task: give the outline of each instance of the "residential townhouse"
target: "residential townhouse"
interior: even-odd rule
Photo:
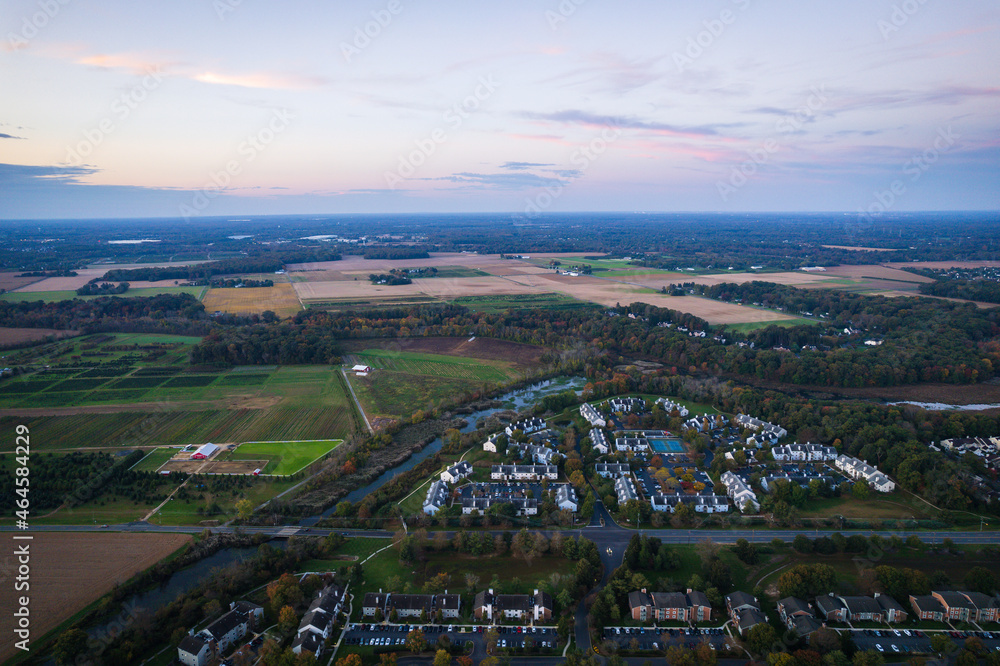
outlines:
[[[927,620],[939,622],[943,621],[945,614],[945,608],[938,599],[931,595],[912,595],[908,598],[917,620]]]
[[[772,450],[772,456],[777,461],[835,461],[838,455],[837,451],[834,447],[811,443],[801,444],[796,443],[788,445],[774,447]]]
[[[624,506],[629,500],[638,500],[638,495],[633,481],[628,477],[619,477],[615,483],[615,490],[617,495],[617,499],[619,507]]]
[[[615,413],[629,413],[633,412],[640,413],[646,410],[646,401],[640,398],[614,398],[608,401],[610,410]]]
[[[996,621],[998,614],[996,599],[980,593],[968,592],[932,591],[931,596],[937,600],[943,608],[943,616],[945,620],[954,620],[966,622],[989,622]]]
[[[773,436],[779,439],[787,435],[787,431],[783,428],[777,425],[754,418],[744,414],[740,414],[736,416],[736,422],[740,427]]]
[[[653,510],[675,512],[678,505],[686,504],[699,513],[725,513],[729,511],[729,500],[725,497],[712,494],[703,494],[687,495],[679,493],[675,494],[657,494],[649,497]]]
[[[740,511],[744,513],[750,512],[755,513],[759,512],[760,504],[756,495],[750,488],[744,480],[732,472],[728,471],[721,475],[721,481],[726,488],[729,497]]]
[[[588,403],[584,403],[579,410],[582,417],[589,422],[592,426],[599,427],[605,427],[607,424],[606,420],[600,412],[592,405]]]
[[[536,417],[523,420],[509,425],[505,428],[505,432],[508,436],[512,436],[515,431],[519,430],[526,435],[545,430],[547,427],[544,420]]]
[[[774,492],[775,484],[780,481],[783,481],[803,487],[808,488],[813,480],[818,480],[822,485],[827,486],[833,485],[834,481],[833,477],[825,475],[804,473],[800,474],[788,473],[782,473],[764,476],[761,480],[760,484],[762,489],[766,492],[770,493]]]
[[[467,515],[476,512],[483,515],[492,505],[503,504],[511,504],[514,508],[515,513],[520,516],[526,516],[537,515],[539,503],[537,499],[533,498],[504,496],[499,497],[493,496],[484,496],[486,497],[462,498],[461,503],[463,514]]]
[[[568,510],[574,513],[578,512],[579,503],[576,492],[572,486],[568,484],[562,484],[556,489],[555,502],[558,507],[562,510]]]
[[[444,507],[447,501],[449,494],[448,485],[444,482],[439,480],[431,483],[426,496],[423,506],[424,513],[430,515],[435,515],[437,511]]]
[[[874,467],[856,458],[840,454],[835,461],[835,466],[849,477],[855,480],[862,479],[866,480],[869,486],[879,492],[888,493],[895,489],[895,483],[887,476]]]
[[[620,464],[612,463],[597,463],[595,466],[595,473],[604,478],[613,478],[627,476],[631,475],[631,469],[629,464],[625,463]]]
[[[448,468],[440,474],[440,480],[452,484],[456,483],[464,478],[471,476],[473,469],[470,463],[463,461],[456,464]]]
[[[603,455],[609,453],[610,449],[610,445],[603,430],[599,428],[593,428],[589,434],[592,446],[597,452]]]
[[[558,466],[549,464],[551,465],[493,465],[491,468],[491,478],[494,480],[515,480],[519,481],[530,480],[538,480],[545,478],[552,480],[558,479]]]
[[[474,599],[473,614],[477,620],[486,620],[494,622],[504,619],[517,619],[523,621],[546,621],[551,619],[554,607],[551,596],[547,593],[536,589],[532,595],[516,594],[495,594],[492,588],[478,593]]]
[[[672,414],[675,410],[681,418],[686,418],[689,414],[689,410],[682,405],[674,401],[664,397],[662,397],[656,400],[655,404],[660,405],[668,415]]]
[[[814,616],[812,608],[805,600],[795,597],[787,597],[777,601],[777,609],[780,617],[783,623],[787,624],[791,618],[798,616]]]
[[[632,619],[640,622],[655,621],[674,621],[694,623],[711,621],[712,611],[710,603],[704,593],[694,590],[688,589],[686,594],[677,592],[673,593],[649,592],[644,588],[638,591],[631,592],[628,597]]]
[[[627,438],[617,438],[615,441],[615,448],[616,452],[627,453],[635,453],[648,452],[650,448],[647,438]]]

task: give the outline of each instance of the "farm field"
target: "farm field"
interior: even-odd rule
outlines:
[[[74,290],[42,291],[27,291],[21,290],[0,295],[0,300],[11,302],[29,302],[38,301],[53,302],[72,299],[89,300],[101,297],[96,295],[86,296],[78,296]],[[116,295],[120,297],[147,297],[162,294],[180,294],[187,293],[192,295],[196,298],[200,298],[206,287],[183,287],[165,283],[162,287],[131,288],[124,294]]]
[[[822,323],[822,320],[802,318],[795,319],[752,323],[731,324],[725,327],[730,331],[746,333],[762,328],[773,325],[784,327],[791,327],[803,325],[812,325]]]
[[[202,300],[207,312],[220,311],[235,314],[255,314],[270,310],[280,317],[292,316],[302,308],[294,287],[288,283],[277,283],[272,287],[267,287],[236,289],[208,289]]]
[[[156,366],[129,370],[130,376],[89,377],[96,369],[73,370],[74,375],[39,375],[0,382],[0,423],[25,422],[32,430],[40,449],[75,448],[79,447],[160,446],[225,442],[341,439],[354,430],[355,415],[338,369],[322,366],[252,367],[253,373],[240,368],[217,374],[189,374],[169,371],[176,368]],[[153,388],[113,388],[124,381],[129,386],[153,382]],[[67,384],[75,390],[52,391]],[[99,370],[97,374],[112,372],[113,368]],[[142,374],[156,370],[166,374]]]
[[[31,543],[32,587],[31,602],[33,643],[77,612],[135,574],[150,567],[189,542],[192,537],[178,534],[75,533],[36,533]],[[0,605],[7,609],[16,608],[14,586],[6,584],[0,595]],[[0,660],[10,659],[15,650],[12,640],[6,638],[0,649]],[[2,629],[7,637],[13,636],[13,615],[5,612]]]
[[[276,475],[293,475],[336,448],[344,442],[341,438],[331,440],[313,440],[262,442],[246,442],[239,445],[235,451],[221,459],[233,461],[244,460],[267,460],[268,464],[261,473]]]
[[[400,351],[435,354],[476,359],[502,361],[520,367],[532,367],[537,364],[545,349],[537,346],[490,338],[478,337],[471,339],[463,337],[419,337],[415,338],[400,338],[389,340],[343,340],[343,348],[345,352],[362,351],[366,350],[381,351],[387,350],[394,353]]]
[[[63,330],[36,328],[8,328],[0,327],[0,348],[15,345],[22,345],[26,343],[44,340],[52,335],[54,339],[58,339],[77,336],[80,332],[73,330]]]
[[[519,376],[519,369],[511,362],[372,348],[345,355],[345,363],[349,365],[356,363],[369,365],[376,370],[367,377],[348,376],[368,416],[407,417],[418,409],[426,409],[468,391],[474,391],[487,384],[503,384]]]
[[[261,477],[246,477],[252,479],[251,485],[236,492],[209,492],[202,489],[191,489],[205,495],[204,499],[171,500],[149,519],[150,523],[158,525],[199,525],[207,521],[212,522],[217,521],[221,523],[236,517],[237,513],[235,507],[236,502],[245,497],[250,500],[253,505],[257,506],[294,486],[298,481],[281,478]],[[203,510],[215,504],[221,513],[207,515]]]
[[[177,449],[160,447],[148,452],[145,458],[135,465],[134,470],[156,472],[166,462],[172,458],[178,451]]]

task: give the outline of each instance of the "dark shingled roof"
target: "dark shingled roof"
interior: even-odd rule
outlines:
[[[181,650],[190,654],[198,654],[206,644],[206,641],[200,637],[195,635],[188,635],[183,638],[178,647]]]

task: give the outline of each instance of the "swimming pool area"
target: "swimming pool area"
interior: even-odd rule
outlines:
[[[655,452],[662,453],[683,453],[684,449],[680,439],[672,438],[648,438],[649,445]]]

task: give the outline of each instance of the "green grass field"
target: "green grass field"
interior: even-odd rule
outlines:
[[[815,325],[825,323],[821,320],[802,318],[797,318],[790,320],[784,320],[760,322],[752,322],[726,325],[725,329],[731,331],[745,333],[766,328],[770,326],[776,326],[788,328],[803,325]]]
[[[92,404],[131,404],[134,409],[113,413],[86,413],[32,417],[0,416],[0,424],[28,424],[40,450],[100,445],[110,447],[197,444],[209,441],[226,442],[342,439],[355,429],[354,409],[337,370],[328,366],[293,366],[261,368],[264,372],[250,374],[239,369],[214,375],[182,373],[182,365],[161,367],[176,374],[144,375],[160,366],[129,368],[130,375],[110,377],[83,377],[94,369],[80,368],[73,373],[50,377],[43,374],[0,382],[0,408],[25,407],[67,407]],[[114,388],[125,380],[140,383],[146,380],[159,385],[144,389]],[[71,381],[78,390],[58,392],[52,389]]]
[[[136,471],[146,471],[155,472],[178,452],[178,449],[161,447],[153,450],[146,455],[142,460],[132,468]]]
[[[482,381],[504,381],[510,377],[510,373],[501,362],[492,362],[453,356],[407,352],[398,352],[387,350],[371,349],[351,355],[360,363],[369,365],[374,368],[400,373]]]
[[[471,390],[478,390],[487,385],[499,385],[513,380],[520,374],[512,365],[501,361],[490,361],[451,356],[410,352],[397,352],[375,349],[368,349],[350,354],[354,362],[370,365],[376,370],[367,377],[359,377],[349,374],[349,379],[368,416],[407,417],[419,409],[427,409]]]
[[[470,296],[458,297],[450,302],[478,312],[491,313],[502,312],[509,309],[530,308],[542,308],[558,310],[599,307],[592,303],[575,299],[569,296],[557,293],[543,293],[539,294]]]
[[[89,300],[99,296],[79,296],[72,290],[64,291],[16,292],[9,292],[0,296],[0,300],[17,303],[38,301],[55,302],[74,299]],[[162,294],[172,294],[176,295],[187,293],[200,300],[204,293],[206,287],[193,287],[165,286],[161,287],[140,288],[132,289],[123,294],[115,295],[121,297],[147,297]]]
[[[268,465],[263,469],[263,473],[277,475],[291,475],[296,473],[333,450],[342,443],[342,438],[332,440],[316,440],[265,442],[247,442],[242,444],[226,458],[219,458],[227,460],[246,460],[269,459]]]

